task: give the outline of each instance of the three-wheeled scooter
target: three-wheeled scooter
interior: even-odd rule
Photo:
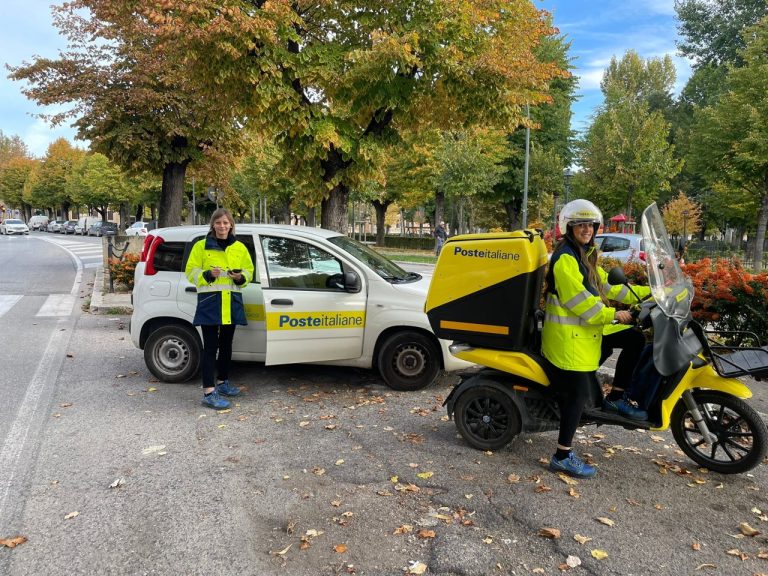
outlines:
[[[425,307],[432,327],[437,336],[455,341],[449,349],[456,357],[485,367],[458,383],[444,402],[462,437],[473,447],[483,450],[499,450],[521,433],[554,430],[559,428],[559,411],[540,350],[541,296],[548,255],[540,230],[526,230],[509,233],[463,235],[448,239],[438,260]],[[691,317],[693,285],[680,268],[656,203],[644,210],[642,218],[646,268],[653,299],[641,304],[637,321],[652,325],[653,354],[657,383],[647,408],[648,421],[630,419],[616,413],[601,410],[601,397],[585,410],[581,424],[616,425],[629,429],[670,430],[683,452],[697,464],[719,473],[742,473],[761,463],[768,448],[768,431],[760,415],[744,401],[753,395],[739,377],[750,376],[758,380],[768,377],[768,346],[762,346],[754,334],[708,331]],[[610,283],[627,283],[622,270],[616,268],[609,276]]]

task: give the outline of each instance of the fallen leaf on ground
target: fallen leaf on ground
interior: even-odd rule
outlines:
[[[574,540],[575,540],[581,544],[585,544],[593,539],[591,537],[587,537],[579,534],[575,534],[574,536]]]
[[[696,570],[700,570],[704,568],[710,568],[715,569],[718,567],[714,564],[706,563],[702,564],[696,567]]]
[[[602,560],[608,557],[608,553],[603,550],[599,549],[592,549],[591,554],[594,558],[598,560]]]
[[[79,515],[79,513],[78,511],[74,511],[65,515],[64,519],[71,519]]]
[[[577,567],[581,565],[581,561],[579,557],[571,555],[569,555],[566,559],[566,565],[570,568],[572,568]]]
[[[417,534],[418,538],[426,539],[435,538],[436,534],[434,530],[421,529]]]
[[[556,539],[560,538],[561,534],[560,530],[555,528],[550,528],[546,527],[539,530],[538,535],[543,537],[552,539]]]
[[[69,402],[64,403],[60,404],[60,407],[65,408],[67,408],[73,406],[73,403]]]
[[[749,556],[738,549],[731,549],[726,551],[726,554],[731,555],[738,557],[743,561],[748,560]]]
[[[406,524],[404,524],[394,530],[393,534],[396,535],[404,534],[412,532],[414,526]]]
[[[433,472],[430,471],[428,472],[417,473],[416,475],[417,477],[423,479],[427,479],[431,478],[434,474]]]
[[[118,478],[109,485],[109,488],[116,488],[123,485],[126,481],[122,478]]]
[[[701,547],[701,544],[697,542],[693,542],[691,546],[694,551],[700,551]]]
[[[558,472],[558,477],[564,482],[569,485],[577,485],[578,481],[565,474],[566,473]]]
[[[739,523],[739,530],[743,535],[753,537],[760,534],[760,531],[753,528],[746,522]]]
[[[427,569],[427,565],[421,562],[417,561],[410,561],[407,573],[413,575],[420,575],[425,573]]]
[[[279,556],[284,556],[292,546],[294,544],[290,544],[282,550],[277,552],[273,552],[274,555]]]
[[[340,554],[343,553],[347,552],[347,546],[344,544],[338,544],[334,546],[334,551]]]
[[[510,483],[518,483],[520,480],[520,476],[516,474],[510,474],[507,478],[507,482]]]
[[[142,450],[142,454],[145,455],[155,454],[159,454],[165,450],[166,446],[164,445],[157,445],[153,446],[150,446]]]
[[[595,519],[601,523],[608,526],[614,526],[615,522],[611,519],[604,517],[599,517]]]
[[[2,546],[10,548],[14,548],[19,545],[23,544],[27,542],[27,537],[19,535],[14,537],[6,539],[0,539],[0,546]]]

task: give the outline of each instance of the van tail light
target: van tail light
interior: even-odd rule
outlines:
[[[144,273],[146,275],[153,275],[157,273],[154,267],[154,256],[157,249],[164,241],[162,237],[156,237],[149,234],[145,240],[144,247],[142,251],[142,260],[146,262]],[[144,253],[146,250],[146,260],[144,260]]]
[[[149,234],[144,240],[140,257],[140,262],[146,262],[150,246],[155,237]]]
[[[647,261],[646,260],[645,252],[644,251],[640,251],[638,257],[639,255],[639,259],[643,262]]]

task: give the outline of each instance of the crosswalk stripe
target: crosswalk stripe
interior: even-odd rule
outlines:
[[[64,316],[69,316],[75,303],[75,296],[71,294],[50,294],[45,302],[41,307],[36,315],[37,317],[48,316],[53,316],[57,317]]]
[[[21,295],[0,295],[0,318],[11,309],[23,296]]]

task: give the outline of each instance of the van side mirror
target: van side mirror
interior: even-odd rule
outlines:
[[[614,267],[609,271],[608,278],[608,283],[613,286],[618,285],[623,285],[627,283],[627,279],[624,271],[622,267]]]
[[[346,292],[352,293],[356,293],[360,292],[362,288],[360,278],[356,272],[352,271],[348,271],[343,273],[344,283],[344,288]]]

